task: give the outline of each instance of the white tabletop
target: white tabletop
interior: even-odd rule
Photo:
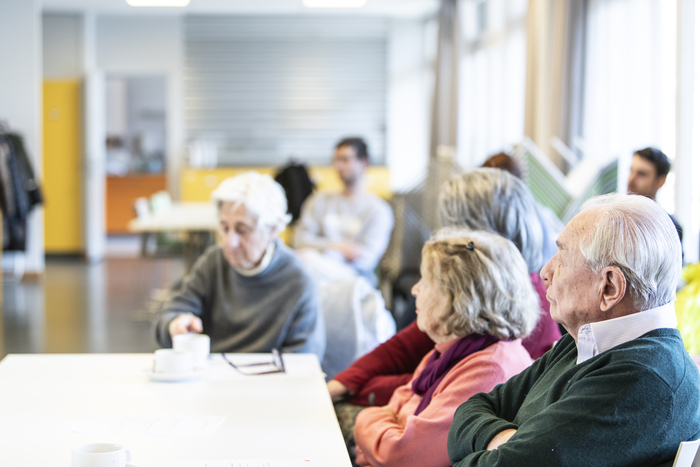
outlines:
[[[204,378],[198,381],[183,383],[158,383],[150,381],[146,373],[152,366],[153,354],[91,354],[73,355],[44,354],[40,355],[8,355],[0,365],[0,466],[65,467],[70,465],[71,448],[82,444],[100,442],[121,444],[131,449],[133,464],[140,467],[164,466],[177,461],[240,459],[308,459],[319,461],[319,465],[348,467],[350,463],[320,367],[314,355],[284,354],[287,374],[242,376],[224,362],[220,355],[211,355]],[[98,418],[141,417],[226,417],[212,436],[195,437],[119,434],[107,431],[85,431],[85,421]],[[233,362],[269,361],[270,354],[228,355]]]
[[[205,231],[216,230],[218,227],[218,219],[215,206],[210,202],[189,202],[185,203],[172,203],[171,207],[167,210],[141,218],[132,219],[129,224],[129,230],[136,232],[184,231]]]

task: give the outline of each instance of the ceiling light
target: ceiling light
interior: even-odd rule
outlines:
[[[303,0],[303,5],[310,8],[360,8],[366,4],[367,0]]]
[[[190,2],[190,0],[126,0],[130,6],[139,7],[183,7],[187,6]]]

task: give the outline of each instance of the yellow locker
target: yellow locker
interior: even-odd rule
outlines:
[[[43,81],[43,173],[44,177],[42,186],[45,196],[44,216],[45,228],[45,253],[79,253],[83,252],[82,223],[82,188],[83,172],[81,160],[82,148],[81,85],[80,81]]]

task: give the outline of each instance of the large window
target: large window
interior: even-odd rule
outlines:
[[[527,0],[490,0],[482,1],[464,0],[460,3],[463,37],[460,77],[460,94],[458,144],[458,160],[463,167],[479,166],[487,157],[521,141],[524,133],[526,67],[526,28]]]
[[[650,146],[658,147],[671,158],[675,158],[676,127],[675,123],[676,37],[676,2],[663,0],[590,0],[587,19],[583,132],[584,157],[620,158],[620,189],[625,190],[629,167],[634,150]],[[668,212],[674,212],[674,175],[672,172],[657,199]]]

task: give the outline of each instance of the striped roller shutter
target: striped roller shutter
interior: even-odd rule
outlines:
[[[375,18],[356,18],[304,16],[294,17],[188,16],[185,21],[186,68],[185,72],[186,120],[188,140],[201,139],[217,144],[219,165],[280,165],[293,155],[311,164],[329,164],[335,142],[343,136],[358,135],[367,138],[373,163],[384,163],[385,150],[386,76],[386,20]]]

